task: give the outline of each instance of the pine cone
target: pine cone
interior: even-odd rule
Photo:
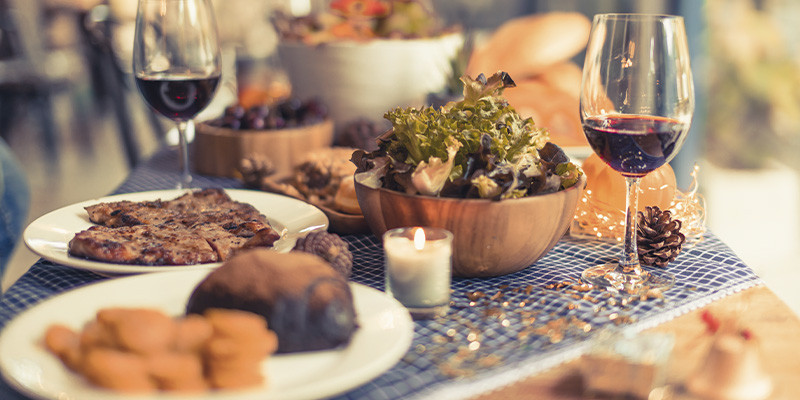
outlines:
[[[267,157],[254,154],[241,159],[238,170],[242,175],[242,179],[246,187],[251,188],[259,189],[263,179],[275,173],[275,167],[273,161]]]
[[[661,211],[658,206],[648,207],[637,213],[637,242],[639,259],[642,264],[653,266],[664,267],[677,257],[685,240],[684,234],[680,233],[681,221],[676,219],[673,220],[670,211]]]
[[[306,252],[320,256],[327,261],[339,272],[347,279],[351,274],[353,263],[353,257],[348,247],[348,244],[336,234],[325,231],[312,231],[304,237],[298,238],[293,250]]]

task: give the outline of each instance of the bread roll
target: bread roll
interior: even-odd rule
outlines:
[[[352,154],[355,149],[347,147],[332,147],[314,150],[308,153],[301,159],[301,164],[306,162],[319,163],[326,166],[330,170],[330,174],[334,176],[345,176],[354,174],[356,169],[355,165],[349,161]]]
[[[510,20],[499,27],[486,42],[475,48],[468,65],[467,72],[472,77],[482,73],[488,76],[500,70],[507,71],[515,81],[539,74],[551,66],[569,59],[579,53],[586,45],[591,27],[591,21],[582,14],[574,12],[552,12],[521,17]]]
[[[533,79],[537,80],[576,99],[579,99],[582,76],[582,68],[571,61],[559,63],[549,67]]]
[[[336,210],[349,214],[361,215],[362,214],[355,190],[355,184],[353,178],[348,179],[344,178],[341,182],[333,201],[333,205]]]

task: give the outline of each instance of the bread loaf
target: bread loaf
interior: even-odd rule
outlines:
[[[571,61],[566,61],[555,64],[547,68],[540,74],[533,78],[554,89],[561,91],[575,99],[579,100],[582,76],[582,68]]]
[[[540,74],[549,67],[569,59],[584,49],[588,40],[591,24],[588,18],[582,14],[574,12],[552,12],[521,17],[510,20],[499,27],[486,42],[477,46],[470,59],[467,69],[468,75],[473,76],[483,73],[488,76],[500,70],[507,72],[517,81]]]
[[[518,87],[508,89],[503,93],[507,100],[523,117],[532,117],[537,126],[546,128],[550,133],[550,138],[553,143],[563,147],[588,146],[587,142],[582,130],[579,113],[579,101],[577,96],[571,95],[545,83],[540,79],[529,79],[516,82]]]
[[[334,208],[342,212],[349,214],[360,215],[362,214],[355,190],[355,186],[354,179],[343,179],[340,184],[333,201]]]

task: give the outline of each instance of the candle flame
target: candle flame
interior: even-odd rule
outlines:
[[[414,247],[418,250],[422,250],[424,247],[426,238],[425,237],[424,231],[422,228],[418,228],[415,230],[414,237]]]

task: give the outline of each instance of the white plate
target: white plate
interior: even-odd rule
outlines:
[[[183,190],[163,190],[116,195],[85,201],[61,208],[39,217],[26,228],[23,234],[24,241],[30,250],[42,257],[56,263],[100,273],[121,274],[152,272],[164,272],[177,270],[217,268],[221,263],[200,264],[187,266],[153,266],[118,264],[89,260],[68,255],[68,244],[75,234],[92,226],[84,207],[102,202],[111,202],[125,200],[136,201],[171,200],[187,192]],[[285,237],[275,243],[274,248],[279,251],[288,251],[293,247],[297,237],[308,231],[318,229],[327,229],[329,221],[321,210],[305,202],[289,197],[261,191],[226,189],[226,193],[234,200],[249,203],[267,217],[269,221],[277,231],[287,230]]]
[[[0,371],[8,383],[22,393],[44,399],[65,400],[75,399],[86,400],[126,399],[130,397],[91,386],[80,376],[68,370],[58,359],[43,348],[41,340],[46,328],[52,323],[62,323],[77,330],[94,317],[98,310],[105,307],[120,306],[158,308],[171,315],[182,315],[190,293],[199,281],[207,275],[208,270],[189,270],[159,274],[147,274],[118,278],[82,287],[54,297],[22,313],[9,323],[0,336]],[[407,311],[391,296],[363,285],[352,283],[352,287],[359,326],[348,346],[342,349],[272,356],[261,367],[267,379],[266,386],[244,391],[211,391],[192,398],[205,400],[240,399],[305,399],[327,397],[342,393],[368,382],[396,364],[409,348],[413,334],[413,324]],[[163,393],[150,399],[186,399],[187,397]]]

